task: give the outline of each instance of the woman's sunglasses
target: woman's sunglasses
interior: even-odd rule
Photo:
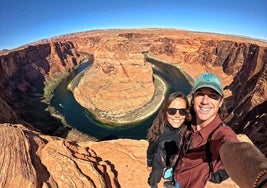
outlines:
[[[167,111],[169,115],[175,115],[178,110],[179,112],[179,113],[181,116],[185,116],[186,114],[186,109],[184,108],[179,109],[175,108],[168,108]]]

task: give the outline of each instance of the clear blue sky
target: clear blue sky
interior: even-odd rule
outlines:
[[[0,0],[0,16],[1,20],[0,29],[0,49],[12,49],[38,40],[69,33],[99,29],[122,28],[169,28],[184,29],[192,31],[199,31],[238,35],[267,40],[267,0]]]

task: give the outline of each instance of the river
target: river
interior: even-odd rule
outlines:
[[[56,112],[65,118],[67,124],[81,132],[94,137],[98,139],[113,138],[120,138],[141,139],[145,139],[147,132],[147,130],[151,125],[157,113],[157,111],[148,118],[138,123],[133,124],[129,124],[122,127],[114,127],[103,124],[95,119],[91,113],[86,109],[77,103],[71,91],[67,89],[67,87],[70,81],[75,78],[75,76],[91,66],[88,62],[82,64],[75,70],[66,78],[65,78],[55,90],[54,95],[51,101],[51,105],[55,108]],[[167,94],[171,92],[178,91],[182,91],[187,95],[191,90],[191,86],[189,82],[183,74],[175,67],[169,64],[166,64],[159,61],[153,59],[147,58],[147,62],[151,63],[153,68],[153,73],[165,80],[168,85],[168,89]]]

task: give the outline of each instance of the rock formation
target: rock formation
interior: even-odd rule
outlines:
[[[77,86],[74,89],[74,95],[76,99],[80,104],[96,114],[96,116],[100,116],[99,119],[102,117],[102,121],[108,121],[114,119],[115,123],[120,123],[120,117],[132,111],[140,108],[151,101],[154,93],[153,76],[152,77],[153,72],[150,64],[146,63],[144,54],[138,53],[130,53],[103,51],[94,53],[94,62],[92,66],[89,70],[85,71]],[[107,117],[104,120],[103,117]]]
[[[119,88],[127,91],[130,95],[121,95],[130,103],[118,104],[123,113],[134,110],[147,103],[151,98],[155,89],[152,83],[152,71],[150,65],[144,60],[144,53],[153,58],[158,59],[175,66],[194,78],[203,71],[208,71],[218,74],[222,79],[228,115],[225,122],[239,134],[246,134],[263,153],[267,156],[266,105],[267,94],[266,89],[266,71],[267,43],[240,37],[182,31],[169,29],[136,29],[134,30],[101,30],[78,33],[49,39],[8,51],[0,52],[0,138],[2,142],[0,158],[1,164],[1,186],[8,187],[15,187],[19,185],[26,187],[82,187],[130,187],[146,187],[147,176],[149,171],[145,164],[145,151],[148,143],[144,140],[134,140],[122,139],[100,142],[90,141],[82,142],[84,137],[65,126],[62,120],[52,115],[54,110],[49,107],[49,98],[58,82],[73,70],[84,60],[89,60],[93,62],[92,68],[85,73],[78,86],[74,90],[77,100],[85,106],[92,109],[113,110],[118,115],[118,110],[109,108],[114,105],[114,97],[119,93],[113,88]],[[107,87],[106,82],[112,83],[112,87]],[[138,95],[134,95],[134,90],[139,90]],[[86,101],[85,95],[90,96],[90,100]],[[105,107],[103,101],[107,101],[109,105]],[[98,75],[98,79],[93,79],[94,74]],[[82,84],[91,84],[89,88]],[[98,91],[102,85],[103,90]]]
[[[26,128],[21,124],[6,124],[0,124],[0,139],[1,143],[0,147],[1,151],[0,156],[1,165],[0,172],[0,187],[10,188],[17,187],[25,187],[29,188],[44,187],[91,187],[100,188],[98,187],[109,188],[127,187],[144,188],[148,187],[147,180],[150,170],[146,166],[146,149],[149,143],[145,140],[139,140],[121,139],[108,141],[96,142],[91,141],[83,142],[68,141],[62,138],[44,135]],[[229,179],[219,185],[210,183],[206,186],[209,188],[217,187],[232,188],[239,187]],[[249,142],[249,140],[245,135],[241,135],[240,139]],[[163,179],[159,185],[159,188],[163,188]]]

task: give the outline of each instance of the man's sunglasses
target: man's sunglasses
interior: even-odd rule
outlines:
[[[185,116],[186,114],[186,109],[184,108],[179,109],[175,108],[168,108],[167,111],[169,115],[175,115],[178,110],[179,112],[179,113],[181,116]]]
[[[221,98],[221,96],[219,94],[215,93],[205,93],[200,91],[196,91],[194,94],[195,97],[202,96],[202,97],[206,95],[210,98],[216,100],[222,99]]]

